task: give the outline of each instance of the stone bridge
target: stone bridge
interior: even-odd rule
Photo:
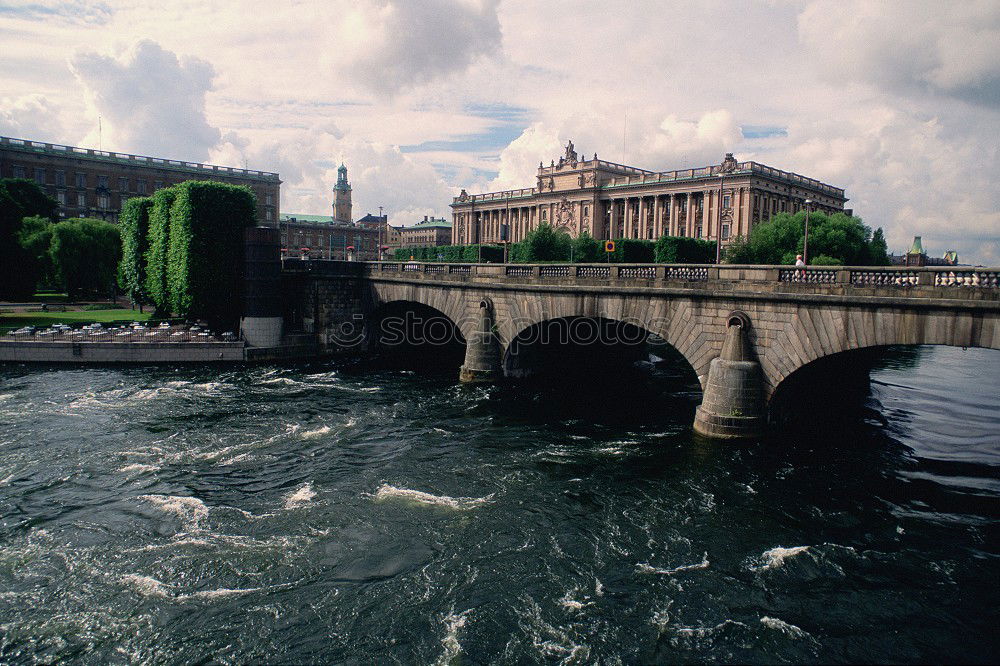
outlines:
[[[283,272],[288,303],[286,318],[318,334],[330,350],[359,342],[350,325],[371,317],[390,304],[413,303],[432,308],[453,322],[467,342],[462,381],[489,381],[512,372],[511,343],[535,325],[563,318],[587,318],[625,322],[660,337],[684,357],[697,375],[706,395],[695,422],[698,430],[713,437],[754,435],[762,426],[768,402],[784,379],[810,362],[842,352],[876,346],[931,344],[1000,349],[1000,269],[963,267],[811,267],[715,265],[557,264],[501,264],[367,263],[286,261]]]

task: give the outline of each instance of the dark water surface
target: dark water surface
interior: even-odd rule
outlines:
[[[114,369],[0,368],[0,661],[366,663],[935,662],[997,661],[998,521],[1000,517],[1000,353],[978,350],[920,348],[892,351],[873,374],[872,393],[832,423],[788,427],[758,443],[733,445],[698,440],[689,429],[700,393],[664,371],[628,380],[465,389],[444,378],[332,362],[293,367]]]

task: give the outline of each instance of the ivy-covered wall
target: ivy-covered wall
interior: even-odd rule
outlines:
[[[149,212],[148,227],[148,246],[145,254],[146,276],[145,285],[146,295],[160,313],[168,313],[170,309],[167,284],[167,261],[169,246],[170,210],[176,196],[176,191],[172,187],[157,191],[152,197],[153,202]]]
[[[179,316],[207,320],[215,326],[234,326],[240,317],[244,259],[243,229],[255,225],[256,198],[248,187],[205,181],[188,181],[171,187],[175,194],[170,210],[166,279],[169,309]]]

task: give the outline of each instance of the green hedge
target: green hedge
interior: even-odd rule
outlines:
[[[148,239],[145,257],[146,274],[145,291],[147,296],[160,313],[170,312],[169,295],[167,284],[167,266],[169,246],[170,210],[176,196],[176,190],[172,188],[158,190],[153,196],[148,221]]]
[[[123,205],[119,218],[119,228],[121,236],[122,260],[119,269],[119,285],[134,301],[140,303],[144,300],[146,276],[145,267],[145,255],[148,249],[149,235],[149,216],[154,200],[149,197],[138,197],[127,200]]]
[[[206,181],[188,181],[172,187],[176,195],[170,208],[169,237],[166,283],[171,311],[180,316],[207,320],[214,326],[235,326],[242,311],[242,288],[244,261],[244,228],[255,226],[256,199],[249,187]]]
[[[394,261],[407,261],[411,260],[425,262],[476,263],[480,258],[480,245],[447,245],[445,246],[411,247],[395,249],[393,255]],[[503,261],[503,247],[495,245],[482,245],[482,252],[481,257],[483,262],[498,263]]]
[[[663,236],[655,242],[655,256],[654,260],[658,263],[683,263],[704,264],[715,263],[716,257],[716,242],[686,237]]]
[[[585,233],[575,239],[562,232],[556,231],[549,225],[543,225],[529,233],[524,240],[509,246],[507,261],[514,263],[570,262],[581,263],[613,262],[620,263],[715,263],[715,243],[687,237],[662,237],[656,241],[633,239],[615,239],[615,252],[609,258],[604,250],[605,241],[596,239]],[[393,258],[397,261],[446,262],[476,262],[479,258],[479,245],[450,245],[432,247],[404,248],[395,250]],[[482,245],[482,262],[497,263],[503,261],[503,247],[496,245]]]

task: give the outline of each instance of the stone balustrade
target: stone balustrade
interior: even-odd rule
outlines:
[[[359,262],[355,271],[370,276],[403,273],[444,274],[475,278],[546,279],[599,281],[688,282],[735,281],[746,282],[771,282],[810,285],[850,285],[856,287],[886,287],[903,289],[917,286],[990,289],[1000,289],[1000,268],[942,266],[926,267],[862,267],[818,266],[796,267],[772,265],[620,264],[477,264],[410,262]],[[335,262],[297,262],[311,264],[310,270],[323,272],[322,264]]]

